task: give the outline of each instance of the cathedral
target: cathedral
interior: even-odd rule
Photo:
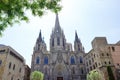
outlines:
[[[72,44],[71,43],[67,43],[66,40],[64,33],[60,25],[59,20],[58,14],[56,14],[56,16],[55,25],[53,30],[50,36],[50,49],[48,52],[47,47],[45,41],[43,40],[41,30],[35,44],[32,56],[31,67],[31,72],[36,71],[42,71],[40,72],[44,73],[44,80],[86,80],[86,74],[84,60],[83,58],[85,54],[84,50],[84,46],[83,48],[81,41],[78,36],[77,33],[78,32],[75,32],[74,49],[73,51],[72,46]]]

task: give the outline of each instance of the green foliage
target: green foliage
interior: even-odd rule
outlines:
[[[108,76],[109,76],[109,80],[115,80],[115,78],[113,74],[113,72],[110,66],[107,66]]]
[[[92,70],[94,71],[90,71],[87,75],[87,80],[103,80],[101,75],[100,72],[96,71],[98,70]]]
[[[29,20],[28,16],[25,15],[25,11],[28,10],[30,10],[33,15],[36,16],[42,16],[44,13],[45,12],[48,10],[50,10],[56,13],[61,10],[61,6],[59,4],[60,0],[0,0],[0,35],[2,35],[2,32],[7,28],[5,27],[11,26],[15,23],[20,23],[20,21],[27,21]]]
[[[42,75],[44,74],[38,71],[35,71],[31,73],[31,80],[43,80],[44,75]]]

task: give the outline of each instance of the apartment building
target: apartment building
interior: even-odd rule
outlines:
[[[85,64],[86,68],[86,72],[88,73],[93,70],[96,69],[100,70],[103,74],[102,76],[104,77],[104,80],[108,80],[108,77],[107,66],[110,66],[112,69],[115,77],[115,70],[113,62],[112,56],[110,52],[106,38],[107,37],[95,37],[93,41],[92,42],[92,48],[84,57]]]
[[[25,61],[23,57],[17,52],[12,48],[9,46],[4,45],[0,44],[0,80],[23,80],[24,78],[24,71],[25,69],[24,70]]]

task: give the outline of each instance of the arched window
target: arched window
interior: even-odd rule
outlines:
[[[9,70],[11,67],[11,61],[9,64]]]
[[[75,64],[75,61],[74,56],[72,56],[70,62],[71,60],[71,64]]]
[[[46,55],[44,58],[44,64],[48,64],[48,57]]]
[[[13,66],[13,70],[15,70],[15,63]]]
[[[40,58],[38,56],[36,59],[36,64],[39,64],[40,62]]]
[[[58,36],[57,40],[57,44],[59,47],[60,43],[60,38]]]
[[[52,40],[52,47],[54,47],[54,37]]]
[[[83,63],[83,60],[81,56],[80,57],[80,63]]]
[[[78,51],[80,51],[80,45],[78,43]]]

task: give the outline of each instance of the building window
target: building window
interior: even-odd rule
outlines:
[[[38,50],[40,50],[40,44],[38,44]]]
[[[95,55],[94,53],[94,57],[95,59]]]
[[[13,66],[13,70],[15,70],[15,63]]]
[[[52,39],[52,47],[54,47],[54,39]]]
[[[58,36],[57,40],[57,44],[59,47],[60,43],[60,38]]]
[[[2,60],[0,60],[0,66],[2,64]]]
[[[102,56],[104,56],[104,53],[102,53]]]
[[[89,60],[89,65],[91,65],[91,60]]]
[[[48,57],[46,55],[44,58],[44,64],[48,64]]]
[[[110,64],[111,64],[110,60],[109,63]]]
[[[106,61],[103,63],[107,64]]]
[[[71,58],[71,64],[75,64],[75,60],[73,55]]]
[[[9,70],[11,67],[11,61],[9,64]]]
[[[80,57],[80,63],[83,63],[83,60],[81,56]]]
[[[119,66],[119,63],[117,63],[117,66]]]
[[[109,56],[108,52],[107,55],[108,56]]]
[[[95,66],[97,67],[97,62],[95,62]]]
[[[36,64],[39,64],[40,62],[40,58],[38,56],[36,59]]]
[[[5,52],[5,50],[0,50],[0,54],[1,53]]]
[[[78,43],[78,51],[80,51],[80,47]]]
[[[93,69],[95,69],[95,65],[93,65]]]
[[[112,47],[112,51],[114,52],[115,51],[115,47]]]
[[[21,72],[21,68],[20,67],[19,72]]]
[[[92,57],[92,62],[94,62],[94,59]]]
[[[90,65],[90,70],[92,70],[92,67]]]

